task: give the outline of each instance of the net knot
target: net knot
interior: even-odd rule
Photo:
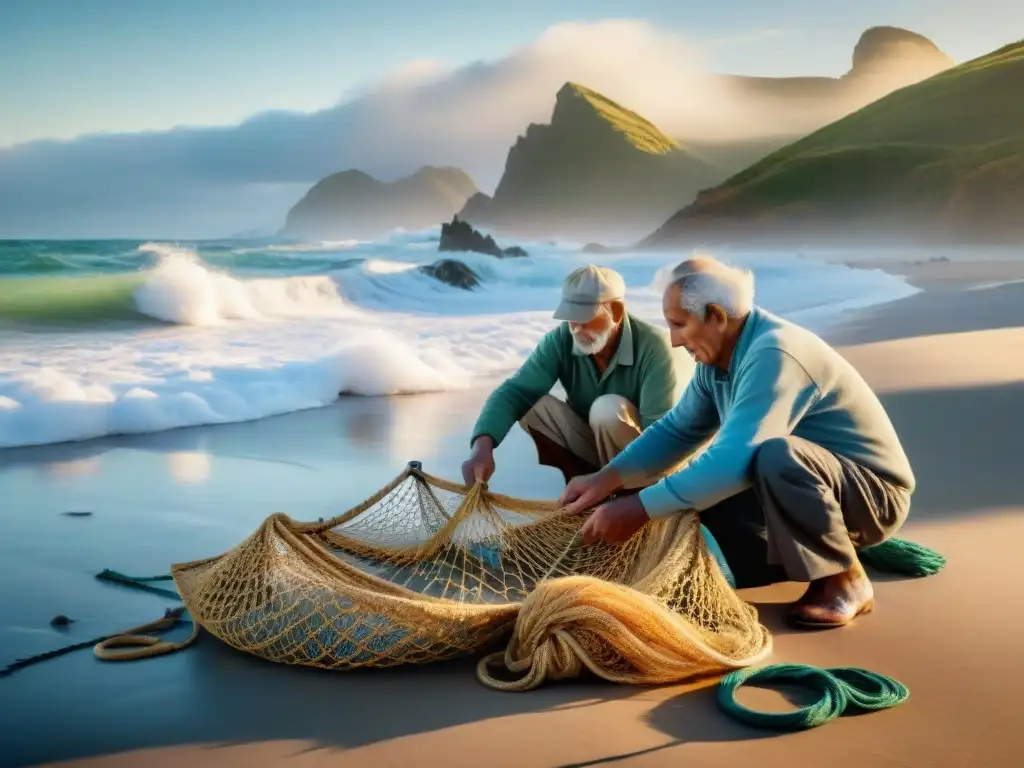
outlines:
[[[535,688],[546,680],[574,678],[581,674],[583,667],[576,644],[565,630],[554,628],[546,628],[542,635],[530,638],[530,649],[525,652],[522,647],[512,642],[504,652],[496,652],[481,659],[477,668],[478,678],[488,686],[498,690],[513,691],[523,691]],[[497,666],[499,661],[508,672],[519,676],[511,680],[504,680],[496,677],[489,671]]]

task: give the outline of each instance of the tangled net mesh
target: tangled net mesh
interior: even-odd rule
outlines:
[[[334,520],[301,524],[282,514],[271,515],[251,536],[221,556],[172,566],[172,575],[194,622],[236,649],[276,662],[339,670],[432,662],[493,649],[478,665],[479,680],[495,688],[524,691],[550,679],[576,676],[585,668],[610,681],[641,683],[673,682],[757,663],[770,652],[771,639],[754,610],[734,593],[705,543],[696,514],[649,522],[624,545],[580,545],[577,534],[586,517],[561,513],[556,504],[495,495],[482,484],[469,487],[444,481],[411,465],[384,489]]]

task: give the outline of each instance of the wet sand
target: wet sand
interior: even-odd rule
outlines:
[[[744,592],[776,635],[774,661],[865,667],[894,676],[910,686],[911,700],[897,709],[837,721],[813,731],[781,735],[737,725],[716,709],[713,686],[634,688],[588,680],[560,682],[521,695],[492,692],[476,682],[472,660],[397,670],[333,673],[279,666],[235,652],[207,635],[183,653],[132,663],[102,663],[84,650],[0,677],[0,765],[362,765],[523,766],[786,765],[825,762],[834,766],[1024,765],[1014,680],[1024,680],[1015,585],[1022,583],[1019,549],[1024,536],[1024,491],[1019,481],[1024,429],[1024,282],[984,288],[997,269],[938,263],[903,269],[925,292],[893,304],[859,312],[829,335],[880,392],[909,453],[920,483],[905,536],[943,551],[950,563],[937,577],[877,581],[877,611],[840,632],[799,633],[781,624],[782,606],[802,592],[802,584],[786,584]],[[367,497],[415,458],[431,473],[457,479],[471,424],[485,390],[416,397],[349,399],[329,408],[254,422],[0,453],[0,664],[157,618],[173,601],[99,582],[93,576],[105,567],[137,575],[166,573],[171,563],[215,554],[234,545],[276,510],[304,520],[333,515]],[[499,451],[494,491],[550,499],[562,488],[556,471],[536,465],[532,446],[516,428]],[[779,694],[750,690],[741,699],[755,705],[786,706]],[[1024,265],[1002,266],[998,280],[1024,279]],[[49,627],[56,613],[77,620],[66,631]]]

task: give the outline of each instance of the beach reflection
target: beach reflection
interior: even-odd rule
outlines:
[[[414,459],[433,466],[453,451],[461,457],[464,447],[458,435],[473,423],[490,389],[468,391],[385,397],[348,397],[324,409],[315,409],[249,422],[169,430],[157,433],[117,436],[87,441],[0,451],[0,472],[20,466],[31,467],[55,484],[123,482],[124,464],[112,454],[132,454],[133,471],[143,471],[140,464],[149,461],[160,475],[176,485],[196,487],[206,485],[233,477],[241,461],[256,461],[313,469],[336,468],[339,461],[346,467],[362,466],[375,473],[378,466],[397,471]]]
[[[212,458],[209,454],[199,451],[177,451],[166,454],[166,461],[169,472],[175,481],[184,484],[200,484],[209,479],[212,469]]]
[[[484,399],[481,393],[474,392],[454,397],[452,393],[426,394],[369,399],[363,398],[344,404],[340,411],[342,432],[354,447],[371,450],[392,464],[400,465],[412,460],[430,460],[436,456],[440,443],[447,437],[465,427],[467,419],[472,422]]]
[[[83,477],[96,474],[100,469],[102,461],[100,456],[93,457],[54,461],[48,462],[43,465],[45,471],[51,476],[58,479]]]
[[[390,414],[385,413],[384,408],[374,406],[356,410],[347,414],[342,421],[342,431],[355,447],[376,450],[389,441],[390,425]]]

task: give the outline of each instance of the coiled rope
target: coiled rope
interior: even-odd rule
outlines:
[[[728,715],[751,726],[781,730],[802,730],[821,726],[849,712],[874,711],[898,706],[909,698],[909,689],[897,680],[882,674],[856,667],[821,668],[800,664],[776,664],[757,668],[745,668],[728,673],[720,682],[717,695],[718,706]],[[794,683],[819,693],[819,699],[815,703],[787,712],[777,713],[752,710],[736,700],[736,690],[745,684],[768,681],[778,683]]]
[[[720,680],[717,698],[720,709],[732,718],[752,726],[780,730],[802,730],[821,726],[848,712],[874,711],[899,706],[909,698],[909,688],[891,677],[858,667],[821,668],[804,664],[754,665],[770,653],[770,646],[754,657],[744,659],[728,658],[702,645],[699,637],[687,636],[688,624],[673,622],[671,613],[660,614],[657,606],[626,590],[609,591],[606,586],[583,577],[571,577],[556,590],[543,585],[526,601],[506,650],[483,657],[477,664],[477,679],[487,687],[504,692],[521,692],[535,689],[547,681],[576,677],[585,669],[610,682],[632,684],[672,683],[699,673],[713,673],[723,667],[735,667]],[[815,703],[784,713],[756,711],[736,701],[736,691],[746,683],[794,683],[820,694]],[[573,634],[583,626],[588,630],[583,637],[600,636],[630,663],[616,671],[594,660],[594,649]],[[660,618],[646,627],[630,619],[641,614]],[[694,647],[706,655],[702,664],[695,661]],[[500,669],[512,675],[510,680],[493,674]]]

